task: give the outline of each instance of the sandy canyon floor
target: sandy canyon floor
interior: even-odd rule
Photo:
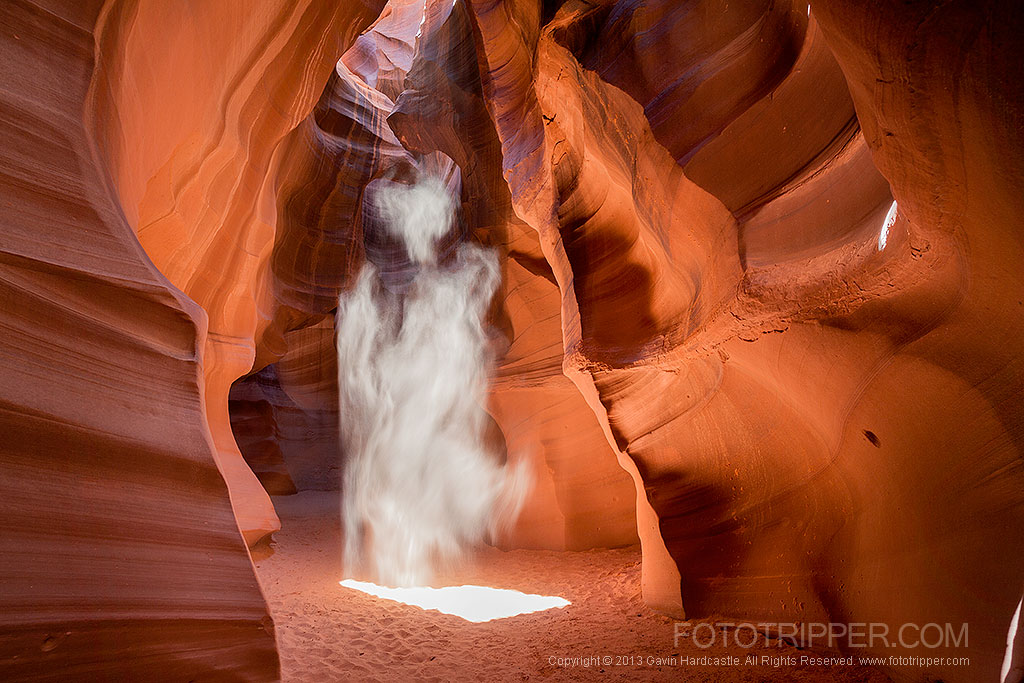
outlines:
[[[879,671],[858,667],[744,665],[746,655],[802,655],[792,648],[739,647],[700,649],[685,637],[674,645],[675,621],[646,609],[640,598],[640,553],[638,548],[581,552],[511,551],[486,550],[447,583],[482,585],[564,597],[573,603],[568,607],[481,623],[471,623],[454,616],[369,596],[341,586],[341,541],[337,493],[309,492],[274,499],[284,525],[273,541],[271,553],[254,553],[258,572],[275,620],[285,683],[311,681],[586,681],[812,681],[881,683],[890,680]],[[712,666],[687,664],[686,657],[735,657],[740,664]]]

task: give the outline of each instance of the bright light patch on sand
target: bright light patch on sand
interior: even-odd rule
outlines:
[[[896,222],[898,209],[896,200],[894,201],[888,211],[882,226],[878,239],[878,252],[885,249],[889,232],[892,227]]]
[[[426,587],[410,587],[390,588],[367,582],[348,579],[339,582],[342,586],[363,592],[374,596],[460,617],[471,622],[478,623],[567,606],[572,603],[562,597],[527,594],[514,590],[468,585],[438,588]]]

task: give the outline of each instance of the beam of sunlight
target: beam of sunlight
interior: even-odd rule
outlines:
[[[492,539],[515,518],[529,488],[531,472],[527,458],[505,457],[487,441],[487,391],[494,362],[493,331],[487,321],[492,299],[502,277],[496,250],[466,241],[442,249],[442,239],[461,239],[453,231],[460,178],[457,165],[443,160],[436,163],[447,170],[430,175],[424,170],[416,184],[408,185],[380,177],[365,190],[375,209],[363,226],[364,234],[400,241],[402,252],[369,252],[355,285],[340,296],[337,317],[339,424],[346,461],[342,490],[344,576],[363,576],[386,585],[422,585],[431,584],[435,566],[457,562],[467,549]]]
[[[562,597],[527,594],[518,591],[471,585],[451,586],[441,588],[423,587],[409,587],[389,588],[369,582],[347,579],[339,582],[342,586],[378,597],[460,617],[471,622],[478,623],[567,606],[572,603]]]

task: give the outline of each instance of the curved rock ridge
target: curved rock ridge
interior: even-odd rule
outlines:
[[[464,3],[427,5],[414,62],[388,121],[405,146],[420,153],[438,151],[453,159],[462,171],[462,219],[475,239],[497,250],[502,264],[502,283],[496,295],[490,320],[500,335],[495,341],[498,358],[497,374],[491,383],[490,408],[509,458],[527,458],[534,475],[534,485],[516,525],[499,543],[505,547],[576,549],[623,546],[635,542],[635,496],[629,478],[616,461],[592,412],[562,372],[559,293],[535,233],[513,213],[508,189],[500,174],[500,144],[485,106],[470,16]]]
[[[1007,265],[1016,262],[1020,242],[1008,237],[1020,196],[1020,85],[1010,74],[1020,16],[1006,3],[910,10],[889,18],[877,7],[825,0],[819,27],[816,5],[756,2],[727,15],[724,3],[567,3],[545,16],[533,2],[470,2],[487,106],[500,139],[503,171],[517,215],[535,229],[560,290],[564,368],[596,413],[639,490],[638,523],[644,550],[644,592],[648,603],[697,617],[718,614],[765,621],[878,621],[895,631],[902,623],[970,623],[971,669],[935,667],[927,673],[953,681],[996,676],[1021,586],[1021,564],[1005,554],[1023,523],[1016,405],[1020,309]],[[973,31],[961,39],[952,27],[963,19]],[[995,159],[1000,173],[986,173],[984,160]]]
[[[279,361],[232,384],[230,405],[233,430],[244,458],[271,494],[287,494],[300,490],[338,490],[341,482],[342,451],[339,434],[337,367],[333,320],[328,319],[315,326],[287,333],[283,339],[289,350]],[[273,490],[266,480],[276,481]]]
[[[107,48],[110,33],[124,27],[117,15],[133,8],[90,2],[18,2],[0,6],[5,67],[0,77],[5,140],[0,152],[0,202],[4,207],[0,244],[0,297],[3,301],[0,366],[4,379],[0,409],[0,497],[3,501],[0,565],[0,678],[7,680],[93,680],[115,675],[126,678],[277,680],[279,670],[272,625],[218,469],[204,399],[210,352],[206,312],[165,278],[140,247],[94,137],[97,120],[82,117],[103,94],[91,79],[99,65],[117,59]],[[105,122],[130,127],[128,114]]]
[[[290,136],[312,109],[339,56],[374,18],[384,3],[346,6],[307,2],[263,4],[257,12],[246,2],[168,4],[123,2],[105,6],[97,38],[99,61],[93,80],[90,123],[126,215],[147,253],[161,273],[204,309],[209,319],[204,368],[205,412],[215,444],[218,465],[228,485],[240,530],[250,544],[280,527],[270,499],[239,453],[229,424],[228,395],[231,383],[252,368],[262,326],[256,296],[272,273],[277,285],[283,280],[281,268],[266,267],[278,229],[278,176],[292,170],[284,165]],[[286,245],[274,265],[293,255]],[[162,36],[163,48],[153,51],[154,35]]]
[[[770,95],[801,66],[799,56],[809,38],[806,30],[809,19],[804,3],[759,1],[732,4],[726,0],[703,0],[681,3],[670,0],[653,0],[646,2],[596,3],[578,27],[559,39],[571,49],[582,66],[598,73],[606,82],[620,88],[642,105],[655,138],[681,166],[688,167],[690,160],[765,97]],[[827,116],[840,115],[841,111],[827,111]],[[770,179],[771,168],[761,170]],[[565,10],[575,6],[565,3]]]
[[[474,6],[489,108],[502,144],[504,173],[516,213],[537,230],[541,247],[561,291],[562,365],[602,424],[609,445],[633,477],[638,491],[637,521],[644,550],[644,591],[647,601],[669,611],[679,611],[679,573],[657,530],[658,520],[645,492],[645,479],[609,427],[604,401],[582,369],[633,362],[655,347],[666,347],[668,332],[699,322],[703,310],[716,307],[716,283],[699,283],[701,260],[710,256],[693,238],[702,231],[706,247],[718,242],[723,232],[735,234],[735,222],[722,204],[683,177],[682,170],[653,137],[637,103],[580,67],[570,52],[552,37],[554,31],[532,31],[540,18],[525,5]],[[671,241],[680,250],[680,241],[688,242],[687,262],[678,268],[666,258]],[[735,250],[722,249],[725,261],[719,271],[738,279],[739,265]],[[694,207],[694,234],[681,225],[682,213],[673,210],[675,203]],[[521,75],[529,62],[537,64],[536,85]],[[562,29],[581,17],[575,15],[555,20]],[[718,281],[727,288],[729,276]]]
[[[1024,628],[1006,638],[1024,586],[1024,435],[1020,216],[1024,210],[1024,91],[1019,72],[1024,13],[1011,1],[933,3],[616,0],[400,0],[368,2],[19,2],[0,5],[6,68],[0,78],[5,144],[0,150],[0,242],[1,496],[5,512],[0,543],[0,677],[17,680],[92,679],[112,672],[131,678],[274,680],[279,676],[272,624],[246,549],[280,527],[268,493],[337,488],[345,454],[338,435],[338,373],[333,324],[338,298],[369,259],[390,287],[405,287],[412,264],[375,215],[373,192],[429,166],[459,198],[458,221],[441,250],[470,239],[498,251],[503,279],[489,314],[496,365],[488,397],[494,451],[529,462],[537,480],[520,520],[498,545],[571,550],[642,543],[644,600],[669,615],[794,623],[969,624],[969,651],[947,642],[926,655],[971,658],[970,667],[914,666],[893,673],[953,681],[992,680],[1024,671]],[[877,645],[851,650],[860,654],[908,654]]]
[[[343,55],[311,115],[284,141],[281,151],[277,231],[269,262],[272,276],[261,293],[255,367],[272,366],[235,384],[231,397],[238,414],[234,424],[242,451],[261,479],[282,481],[287,473],[299,489],[337,489],[344,449],[338,440],[336,370],[326,318],[364,259],[370,259],[395,287],[403,280],[405,256],[397,242],[378,228],[369,196],[376,184],[411,174],[415,155],[440,169],[456,159],[461,197],[460,225],[473,231],[472,237],[508,255],[509,270],[491,316],[508,337],[495,343],[503,360],[492,393],[496,449],[532,461],[538,483],[517,526],[500,541],[505,547],[582,548],[617,546],[636,542],[632,485],[615,460],[590,409],[561,372],[558,291],[537,243],[536,233],[512,215],[508,191],[500,176],[498,142],[483,102],[471,28],[464,8],[442,3],[390,4],[379,20]],[[397,20],[419,21],[415,34]],[[277,451],[267,437],[276,433]],[[537,267],[548,274],[536,280]]]

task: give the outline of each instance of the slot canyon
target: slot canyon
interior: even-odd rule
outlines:
[[[784,681],[1024,682],[1024,156],[1024,5],[1016,0],[182,0],[0,0],[0,679],[7,681]]]

